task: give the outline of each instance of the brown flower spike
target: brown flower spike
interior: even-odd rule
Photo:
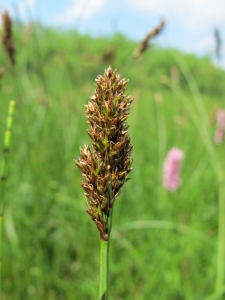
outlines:
[[[120,79],[120,75],[109,67],[105,72],[103,76],[99,76],[96,80],[96,88],[95,93],[90,99],[92,100],[86,106],[86,114],[90,127],[88,133],[92,140],[93,151],[86,145],[80,149],[81,157],[75,162],[82,173],[83,179],[82,186],[85,192],[85,196],[89,199],[87,212],[91,217],[100,232],[100,238],[105,241],[108,241],[108,235],[109,231],[108,224],[109,213],[115,201],[118,197],[125,182],[129,180],[127,176],[131,169],[132,160],[130,156],[133,148],[130,142],[129,132],[127,131],[129,126],[125,123],[130,111],[130,105],[133,100],[130,96],[125,96],[126,85],[128,80],[124,79]]]
[[[158,26],[153,29],[153,30],[149,32],[140,44],[138,48],[138,50],[137,48],[133,54],[134,57],[137,57],[141,55],[149,46],[149,42],[152,38],[156,36],[161,32],[165,25],[165,20],[164,20],[160,22]]]
[[[15,51],[13,43],[12,34],[12,22],[10,17],[7,11],[5,11],[2,16],[2,24],[3,30],[2,43],[8,55],[10,61],[13,66],[15,63],[15,59],[14,57]]]

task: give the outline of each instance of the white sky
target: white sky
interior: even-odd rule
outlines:
[[[186,52],[193,52],[199,54],[207,54],[212,53],[215,47],[215,42],[213,32],[216,27],[219,28],[222,40],[225,41],[225,0],[121,0],[22,0],[4,0],[0,2],[0,12],[7,8],[13,15],[23,20],[38,20],[47,25],[68,28],[76,28],[82,33],[88,33],[93,36],[108,35],[118,31],[133,39],[138,41],[142,39],[146,33],[155,27],[161,19],[166,19],[167,25],[162,35],[156,40],[163,46],[171,45]],[[225,62],[225,45],[222,52]]]

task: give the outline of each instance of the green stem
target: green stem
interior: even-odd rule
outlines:
[[[216,292],[212,294],[206,298],[204,299],[207,300],[214,300],[221,299],[221,296],[225,294],[225,285],[221,287],[220,290],[219,290]]]
[[[109,252],[110,240],[112,224],[113,206],[110,210],[110,212],[108,220],[108,241],[103,241],[105,240],[100,239],[100,273],[99,292],[99,300],[108,300],[108,292],[109,272]]]
[[[109,264],[109,241],[103,241],[101,238],[100,241],[100,274],[99,293],[99,300],[107,300],[108,298],[108,282]]]
[[[225,182],[223,172],[221,169],[219,177],[219,189],[218,210],[218,245],[217,266],[217,272],[216,287],[216,291],[219,291],[225,283]]]
[[[3,226],[4,206],[5,185],[5,184],[7,177],[8,161],[8,157],[10,150],[11,137],[13,121],[14,114],[15,108],[15,101],[10,101],[9,106],[7,121],[5,134],[4,139],[4,143],[3,154],[1,163],[0,176],[0,296],[1,298],[2,290],[2,256],[3,236]]]

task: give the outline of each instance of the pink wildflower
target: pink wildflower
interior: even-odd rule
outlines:
[[[215,143],[220,144],[222,142],[225,130],[225,110],[220,109],[216,111],[217,126],[216,131],[214,137],[214,139]]]
[[[170,191],[173,192],[179,187],[181,183],[180,174],[180,163],[184,156],[183,152],[177,148],[173,148],[168,152],[163,168],[163,186]]]

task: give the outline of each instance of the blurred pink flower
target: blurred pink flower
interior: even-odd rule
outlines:
[[[220,144],[222,142],[224,134],[225,128],[225,110],[219,109],[216,111],[216,113],[217,127],[215,132],[214,139],[215,143]]]
[[[168,153],[164,163],[163,170],[163,186],[168,190],[172,192],[174,192],[179,187],[181,183],[180,174],[180,163],[184,156],[183,152],[177,148],[172,148]]]

